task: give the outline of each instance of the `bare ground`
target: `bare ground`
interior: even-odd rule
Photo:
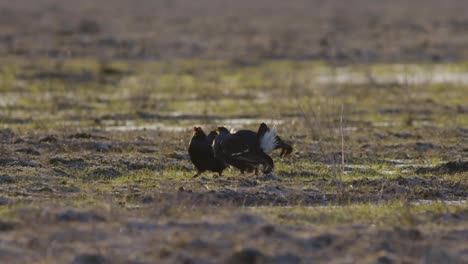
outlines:
[[[6,57],[0,63],[0,263],[450,263],[464,263],[468,257],[468,154],[468,126],[466,46],[466,1],[386,1],[352,0],[345,6],[339,1],[285,1],[225,2],[205,0],[196,4],[186,1],[105,1],[29,1],[0,2],[0,56]],[[263,121],[277,126],[281,137],[294,145],[293,155],[281,159],[275,152],[275,175],[241,175],[232,168],[219,177],[208,172],[196,179],[186,151],[194,124],[209,130],[220,124],[253,130]]]

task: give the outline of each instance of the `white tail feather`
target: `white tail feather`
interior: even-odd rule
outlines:
[[[230,129],[230,133],[233,134],[237,132],[235,129],[236,128],[231,127]]]
[[[260,140],[260,146],[264,153],[265,152],[267,154],[271,154],[275,147],[277,146],[278,142],[276,132],[276,127],[272,127],[274,128],[270,128],[263,136]]]

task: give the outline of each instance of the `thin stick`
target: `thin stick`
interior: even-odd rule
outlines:
[[[344,141],[343,124],[343,118],[344,106],[345,105],[341,104],[341,108],[340,123],[341,141],[341,162],[342,176],[344,173],[344,161],[345,163],[344,154]]]

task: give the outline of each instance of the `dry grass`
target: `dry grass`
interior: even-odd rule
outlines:
[[[461,262],[467,258],[466,243],[468,182],[466,177],[467,89],[466,36],[465,1],[385,1],[353,0],[344,7],[341,1],[267,1],[241,2],[205,0],[199,1],[98,1],[20,0],[0,3],[0,84],[0,262],[11,263],[182,263],[250,263],[290,263]],[[207,173],[195,180],[186,149],[194,124],[209,130],[220,124],[256,130],[260,121],[277,126],[281,138],[293,144],[295,153],[284,159],[273,153],[278,181],[228,170],[219,179]]]

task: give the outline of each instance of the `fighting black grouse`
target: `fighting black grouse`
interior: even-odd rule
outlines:
[[[255,170],[256,175],[258,172],[258,168],[261,164],[263,167],[263,173],[270,173],[274,167],[273,161],[269,155],[275,149],[281,149],[281,156],[289,154],[292,152],[292,147],[281,140],[281,138],[276,135],[276,129],[270,129],[266,124],[262,123],[259,128],[258,132],[247,130],[240,130],[232,134],[231,132],[224,127],[218,127],[218,135],[215,139],[213,146],[215,157],[222,161],[227,165],[230,165],[239,169],[243,174],[244,171],[251,172]]]
[[[223,162],[216,158],[215,158],[212,146],[213,141],[217,135],[216,131],[211,131],[207,136],[201,128],[202,127],[193,127],[194,135],[193,135],[188,148],[188,152],[192,163],[193,163],[197,170],[197,173],[193,176],[196,177],[207,170],[210,171],[217,172],[221,176],[222,172],[226,167]]]

